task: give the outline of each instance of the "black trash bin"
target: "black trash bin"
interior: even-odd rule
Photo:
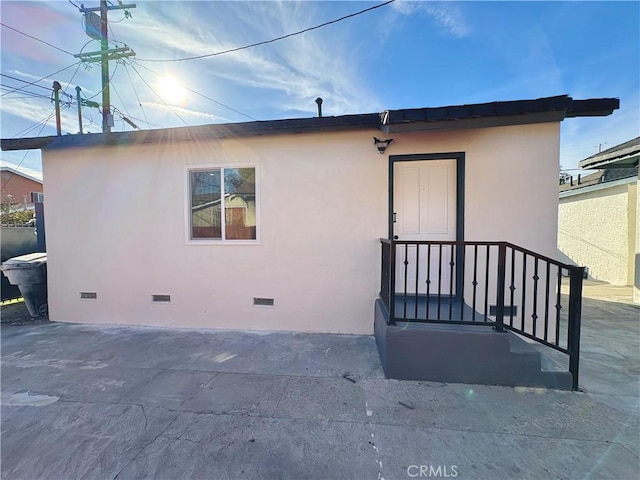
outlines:
[[[33,253],[11,258],[4,262],[0,267],[10,284],[18,286],[30,314],[32,318],[45,317],[48,315],[47,292],[47,275],[46,271],[47,253]]]

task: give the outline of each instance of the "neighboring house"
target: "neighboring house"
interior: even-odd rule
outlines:
[[[606,150],[581,161],[578,166],[585,169],[602,169],[595,173],[571,180],[560,187],[558,248],[575,262],[587,266],[590,277],[616,285],[635,285],[635,301],[640,303],[640,279],[640,227],[638,217],[639,202],[638,191],[638,161],[640,157],[640,136],[629,141]]]
[[[3,164],[0,164],[0,173],[2,225],[0,233],[0,244],[1,262],[5,261],[12,257],[34,252],[38,250],[37,238],[34,232],[35,221],[32,210],[34,206],[33,201],[42,201],[43,183],[41,173],[30,169]],[[3,274],[0,280],[0,290],[2,301],[20,297],[20,292],[17,286],[11,285]],[[16,218],[12,215],[5,215],[27,210],[26,218]]]
[[[503,318],[506,328],[550,344],[564,341],[561,314],[579,315],[579,304],[559,310],[559,268],[550,258],[556,253],[560,123],[564,118],[609,115],[620,105],[617,99],[575,100],[565,95],[540,99],[387,111],[369,114],[279,120],[130,132],[2,140],[2,150],[41,149],[47,185],[46,218],[57,227],[47,233],[50,320],[69,322],[371,334],[375,332],[385,370],[389,376],[516,384],[528,382],[516,367],[496,363],[510,360],[512,335],[495,335],[490,327]],[[415,321],[430,300],[439,302],[423,320],[456,323],[481,322],[481,336],[500,340],[505,357],[479,349],[457,345],[458,340],[474,342],[465,328],[453,343],[442,342],[429,352],[441,352],[440,363],[458,369],[452,374],[402,371],[404,358],[416,350],[394,343],[408,333],[410,342],[420,338],[421,325],[410,321],[405,302],[415,299]],[[496,379],[498,374],[511,375],[509,380]],[[507,241],[527,249],[512,248]]]
[[[41,173],[28,169],[20,168],[4,165],[0,165],[1,191],[2,204],[6,206],[15,206],[20,205],[24,207],[31,205],[36,201],[42,201],[43,195],[43,182]]]

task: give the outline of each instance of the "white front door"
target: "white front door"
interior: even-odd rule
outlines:
[[[394,163],[394,239],[410,241],[428,240],[435,241],[456,241],[456,159],[437,160],[403,161]],[[396,250],[396,293],[442,295],[453,293],[451,272],[452,250],[451,246],[411,246],[397,245]]]

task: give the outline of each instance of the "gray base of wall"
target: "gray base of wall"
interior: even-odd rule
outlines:
[[[511,332],[498,333],[489,326],[411,323],[399,323],[387,326],[388,314],[381,300],[376,299],[374,328],[376,342],[386,378],[476,384],[539,387],[571,390],[573,376],[567,371],[543,370],[541,366],[541,353]]]

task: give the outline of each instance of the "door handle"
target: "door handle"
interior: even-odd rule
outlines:
[[[398,240],[399,236],[398,238],[398,235],[394,235],[393,238],[394,240]]]

